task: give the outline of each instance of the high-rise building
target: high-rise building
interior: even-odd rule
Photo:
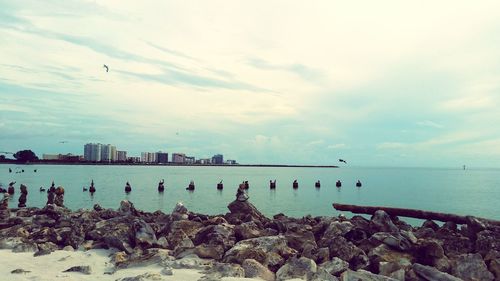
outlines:
[[[175,163],[180,164],[184,164],[185,162],[185,154],[183,153],[173,153],[172,156],[172,162]]]
[[[187,156],[185,158],[185,163],[188,164],[194,164],[195,162],[195,157]]]
[[[168,153],[165,153],[160,151],[156,153],[156,162],[159,163],[168,163]]]
[[[101,146],[103,146],[99,143],[89,143],[84,145],[84,157],[85,161],[89,161],[96,162],[101,161]]]
[[[146,163],[156,163],[156,153],[146,152],[142,152],[141,155],[141,162]]]
[[[116,161],[120,162],[124,162],[127,161],[127,152],[125,151],[117,151],[117,156]]]
[[[100,161],[105,162],[114,162],[116,158],[116,147],[110,144],[106,144],[108,145],[101,145],[101,157]]]
[[[223,161],[223,155],[221,154],[217,154],[213,156],[212,159],[212,164],[221,164],[225,163]]]

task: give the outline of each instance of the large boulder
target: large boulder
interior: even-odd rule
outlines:
[[[369,252],[368,256],[370,260],[370,263],[373,267],[378,268],[379,272],[384,271],[383,268],[387,270],[384,273],[388,274],[400,269],[406,269],[411,267],[413,261],[413,257],[409,254],[404,252],[396,251],[390,248],[384,244],[382,244],[374,248]],[[388,269],[390,265],[391,269]]]
[[[462,279],[466,281],[490,281],[494,280],[493,273],[489,272],[480,254],[466,254],[458,256],[455,260],[452,261],[451,270],[451,274]]]
[[[228,209],[229,209],[231,214],[236,216],[242,221],[255,221],[259,222],[263,224],[271,221],[266,217],[252,204],[248,201],[241,201],[235,200],[228,205]]]
[[[349,263],[337,257],[333,257],[332,260],[321,263],[319,267],[325,270],[332,275],[337,276],[338,276],[343,272],[349,269]]]
[[[144,248],[149,248],[154,246],[158,244],[158,239],[157,241],[156,235],[154,231],[149,224],[144,221],[141,219],[136,218],[132,223],[132,228],[134,231],[135,246],[136,245],[142,246]]]
[[[317,267],[316,263],[312,260],[304,257],[299,258],[291,257],[276,273],[276,280],[279,281],[291,279],[296,278],[303,279],[307,279],[308,275],[309,274],[317,272]]]
[[[213,245],[218,245],[222,246],[223,252],[233,247],[236,241],[234,228],[236,227],[229,224],[224,223],[217,225],[209,225],[198,230],[193,240],[196,245],[202,244]]]
[[[385,276],[375,274],[368,271],[363,270],[351,271],[353,270],[348,270],[341,274],[340,280],[343,281],[361,281],[359,280],[366,281],[399,281],[399,280]]]
[[[235,226],[234,231],[235,236],[238,242],[239,241],[258,237],[265,236],[266,232],[261,229],[254,221],[249,221]]]
[[[243,261],[242,266],[245,272],[245,278],[259,278],[268,281],[274,281],[275,279],[275,273],[271,271],[266,267],[257,261],[253,259],[247,259]]]
[[[447,273],[443,272],[440,271],[433,267],[423,265],[416,263],[412,266],[413,271],[417,274],[417,276],[427,281],[463,281],[463,280]]]
[[[131,254],[135,245],[134,233],[129,220],[127,217],[119,217],[107,220],[100,221],[96,224],[95,229],[88,233],[86,238],[96,241],[102,242],[108,247],[117,249],[125,252]]]
[[[332,240],[329,246],[330,253],[330,257],[337,257],[341,259],[350,263],[350,267],[356,270],[364,268],[369,265],[369,260],[367,256],[364,251],[356,246],[351,242],[347,241],[344,237],[340,236]]]
[[[225,253],[223,261],[225,262],[242,264],[245,259],[254,259],[265,266],[267,266],[271,269],[278,269],[283,264],[285,260],[297,253],[295,250],[287,246],[287,239],[283,236],[267,236],[263,237],[255,238],[240,241]]]
[[[393,223],[390,217],[386,212],[382,210],[379,210],[375,212],[371,218],[370,222],[372,229],[376,232],[384,232],[395,233],[399,232],[399,228]]]

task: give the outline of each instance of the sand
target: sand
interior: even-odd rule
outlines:
[[[48,281],[57,280],[66,281],[83,280],[107,280],[114,281],[126,277],[134,277],[146,273],[160,273],[162,267],[158,265],[154,265],[121,269],[112,274],[103,274],[112,270],[109,257],[112,251],[108,250],[68,251],[59,250],[47,255],[36,257],[31,253],[15,253],[10,250],[0,250],[0,280],[13,280]],[[195,281],[204,275],[197,270],[189,269],[173,269],[173,275],[169,276],[165,275],[161,275],[162,281]],[[65,270],[74,266],[87,266],[91,267],[92,272],[89,276],[78,272],[62,272]],[[249,278],[234,278],[222,278],[223,281],[257,281],[261,279]],[[16,269],[22,269],[31,272],[16,274],[12,274],[11,271]]]

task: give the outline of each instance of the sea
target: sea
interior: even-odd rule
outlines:
[[[69,208],[74,210],[82,208],[91,209],[96,203],[106,208],[118,208],[120,201],[126,199],[132,202],[136,208],[152,212],[159,210],[167,213],[171,212],[177,202],[181,202],[191,211],[206,214],[224,214],[228,212],[227,205],[235,199],[236,190],[241,182],[248,181],[249,185],[248,193],[250,202],[266,215],[271,216],[280,213],[293,217],[314,216],[338,216],[341,212],[350,218],[351,214],[334,210],[331,203],[409,208],[466,215],[472,215],[492,219],[500,220],[500,169],[430,168],[360,167],[345,166],[337,168],[217,166],[131,166],[105,165],[24,165],[0,164],[0,184],[6,189],[10,181],[15,181],[16,192],[10,199],[9,207],[17,207],[21,183],[28,186],[27,207],[43,207],[47,200],[47,193],[38,191],[40,187],[48,188],[54,180],[55,186],[63,186],[65,190],[64,204]],[[82,190],[89,187],[92,179],[97,190],[93,195]],[[158,182],[163,178],[165,182],[165,189],[163,193],[157,192]],[[191,180],[195,182],[195,191],[185,190]],[[128,195],[123,191],[127,181],[133,189]],[[269,189],[269,180],[276,180],[276,190]],[[219,190],[215,187],[222,179],[224,190]],[[295,179],[300,184],[297,189],[292,189],[292,183]],[[340,189],[334,184],[339,180],[343,183]],[[315,181],[320,181],[321,187],[315,187]],[[362,187],[355,187],[358,180],[362,183]]]

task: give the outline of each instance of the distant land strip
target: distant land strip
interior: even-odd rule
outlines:
[[[87,165],[124,166],[176,166],[199,167],[287,167],[310,168],[339,168],[335,165],[304,165],[282,164],[193,164],[171,163],[136,163],[114,162],[110,163],[104,162],[83,162],[61,161],[42,161],[30,162],[29,163],[14,161],[1,161],[0,164],[7,164],[30,165],[40,164],[43,165]]]

